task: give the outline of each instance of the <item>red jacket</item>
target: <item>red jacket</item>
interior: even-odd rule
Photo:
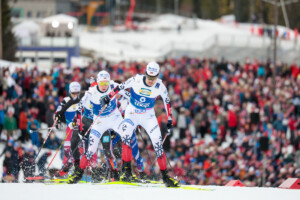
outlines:
[[[238,124],[237,116],[235,112],[234,114],[234,112],[229,110],[228,112],[228,116],[227,118],[228,122],[228,126],[232,128],[236,127]]]

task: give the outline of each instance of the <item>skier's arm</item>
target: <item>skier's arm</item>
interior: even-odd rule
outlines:
[[[130,100],[131,94],[127,91],[125,89],[120,91],[119,92],[120,96],[121,94],[128,102]],[[120,84],[115,83],[114,86],[116,87],[120,86]]]
[[[79,103],[81,99],[82,99],[85,94],[86,93],[80,93],[75,99],[71,99],[66,103],[65,103],[61,109],[61,111],[59,112],[65,113],[66,110],[74,104]]]
[[[77,117],[82,114],[82,111],[84,106],[87,101],[91,101],[90,100],[92,96],[92,94],[90,90],[89,90],[85,92],[84,95],[80,100],[78,104],[77,110],[76,113]]]
[[[111,99],[117,94],[121,91],[124,91],[126,89],[131,88],[133,83],[135,79],[135,77],[133,77],[131,78],[119,85],[114,88],[113,91],[108,94],[109,99]]]
[[[161,86],[161,92],[160,96],[162,97],[164,104],[165,108],[168,118],[168,119],[172,119],[172,112],[170,98],[169,98],[167,89],[163,83]]]

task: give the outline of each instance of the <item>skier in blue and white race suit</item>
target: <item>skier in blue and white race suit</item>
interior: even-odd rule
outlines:
[[[132,155],[134,158],[136,162],[136,166],[138,171],[140,180],[136,179],[136,177],[134,177],[135,181],[139,182],[142,181],[144,182],[146,178],[146,174],[144,172],[144,161],[141,155],[139,150],[137,138],[136,134],[137,130],[135,130],[135,131],[132,135],[130,144],[132,151]],[[118,94],[116,96],[118,104],[117,105],[123,117],[125,114],[126,107],[129,105],[130,94],[129,97],[129,98]],[[113,148],[117,147],[120,151],[122,153],[122,143],[121,138],[119,134],[115,134],[115,136],[112,141]],[[121,144],[119,144],[119,140],[120,142]]]
[[[124,171],[120,179],[123,181],[131,181],[132,177],[131,166],[131,156],[132,156],[130,144],[130,140],[133,132],[138,125],[142,126],[148,134],[151,140],[157,156],[157,160],[161,171],[163,180],[167,187],[177,187],[179,183],[168,175],[167,168],[166,157],[162,145],[162,138],[160,129],[155,114],[154,107],[156,99],[159,95],[162,97],[168,118],[168,122],[167,126],[169,130],[172,130],[173,126],[170,101],[167,90],[161,79],[158,78],[159,72],[159,65],[155,62],[151,62],[146,66],[146,75],[137,75],[127,80],[127,81],[116,87],[106,96],[101,99],[101,104],[102,106],[111,104],[116,94],[126,89],[131,88],[131,94],[130,103],[126,109],[125,114],[125,118],[118,128],[117,132],[121,135],[123,143],[122,159]]]
[[[87,166],[89,161],[97,150],[99,141],[106,130],[112,129],[117,133],[117,126],[121,123],[123,119],[120,112],[117,107],[117,101],[115,97],[113,99],[99,116],[98,115],[103,107],[100,104],[101,98],[108,95],[113,89],[119,85],[110,79],[109,73],[105,71],[100,71],[97,76],[97,86],[91,88],[86,92],[84,97],[81,100],[78,107],[78,111],[76,115],[77,119],[81,119],[81,113],[82,107],[86,102],[90,102],[92,106],[93,118],[93,123],[90,134],[89,139],[88,149],[84,156],[81,159],[79,167],[77,171],[75,172],[76,176],[70,177],[68,183],[75,183],[79,181],[82,177],[84,170]],[[106,154],[112,173],[114,179],[117,180],[119,179],[117,168],[114,155],[111,150]],[[111,139],[109,134],[109,136],[104,136],[107,138],[103,138],[103,141],[109,143]],[[77,126],[82,127],[81,121],[77,120]],[[126,91],[120,93],[125,96]]]

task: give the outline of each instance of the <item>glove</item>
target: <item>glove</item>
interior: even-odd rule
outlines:
[[[59,111],[55,113],[55,120],[58,120],[56,121],[61,122],[63,117],[63,112],[61,111]]]
[[[78,135],[82,141],[82,139],[89,139],[85,136],[88,136],[84,134],[86,133],[82,130],[80,130],[78,131]]]
[[[104,107],[104,106],[109,104],[111,99],[108,97],[108,95],[105,96],[100,99],[100,106],[103,107]]]
[[[59,111],[55,113],[55,117],[54,117],[57,122],[56,123],[56,127],[55,125],[56,129],[59,129],[61,127],[61,123],[63,118],[64,113],[60,111]]]
[[[80,117],[75,116],[73,119],[72,123],[71,121],[72,126],[74,129],[77,128],[81,131],[82,130],[81,126],[81,122],[80,118],[82,117],[78,116]],[[69,127],[71,128],[70,125]]]
[[[92,84],[97,81],[95,79],[92,75],[89,79],[89,83]]]
[[[168,130],[168,134],[169,136],[173,134],[173,122],[171,117],[168,118],[167,126]]]

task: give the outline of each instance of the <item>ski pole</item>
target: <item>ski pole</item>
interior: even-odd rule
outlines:
[[[34,132],[47,130],[51,130],[55,127],[52,128],[52,127],[48,128],[34,130],[33,129],[29,130],[29,133],[33,133]]]
[[[47,169],[48,170],[54,159],[61,148],[69,134],[71,133],[72,129],[70,129],[66,135],[64,139],[61,143],[59,147],[51,161],[48,166]]]
[[[97,119],[105,109],[107,107],[107,103],[100,111],[99,113],[89,128],[82,137],[82,138],[77,144],[75,150],[74,148],[74,152],[78,149],[79,145],[83,138],[85,138],[85,137],[88,133],[92,127],[94,123],[95,123]],[[71,154],[70,156],[65,163],[62,168],[64,168],[65,164],[68,163],[69,159],[73,156]]]
[[[43,143],[39,149],[39,150],[36,156],[35,157],[33,162],[35,163],[35,161],[39,154],[41,150],[44,146],[46,141],[51,133],[53,128],[54,128],[57,122],[57,120],[56,118],[51,128],[48,129],[50,129],[44,141],[43,142]]]

